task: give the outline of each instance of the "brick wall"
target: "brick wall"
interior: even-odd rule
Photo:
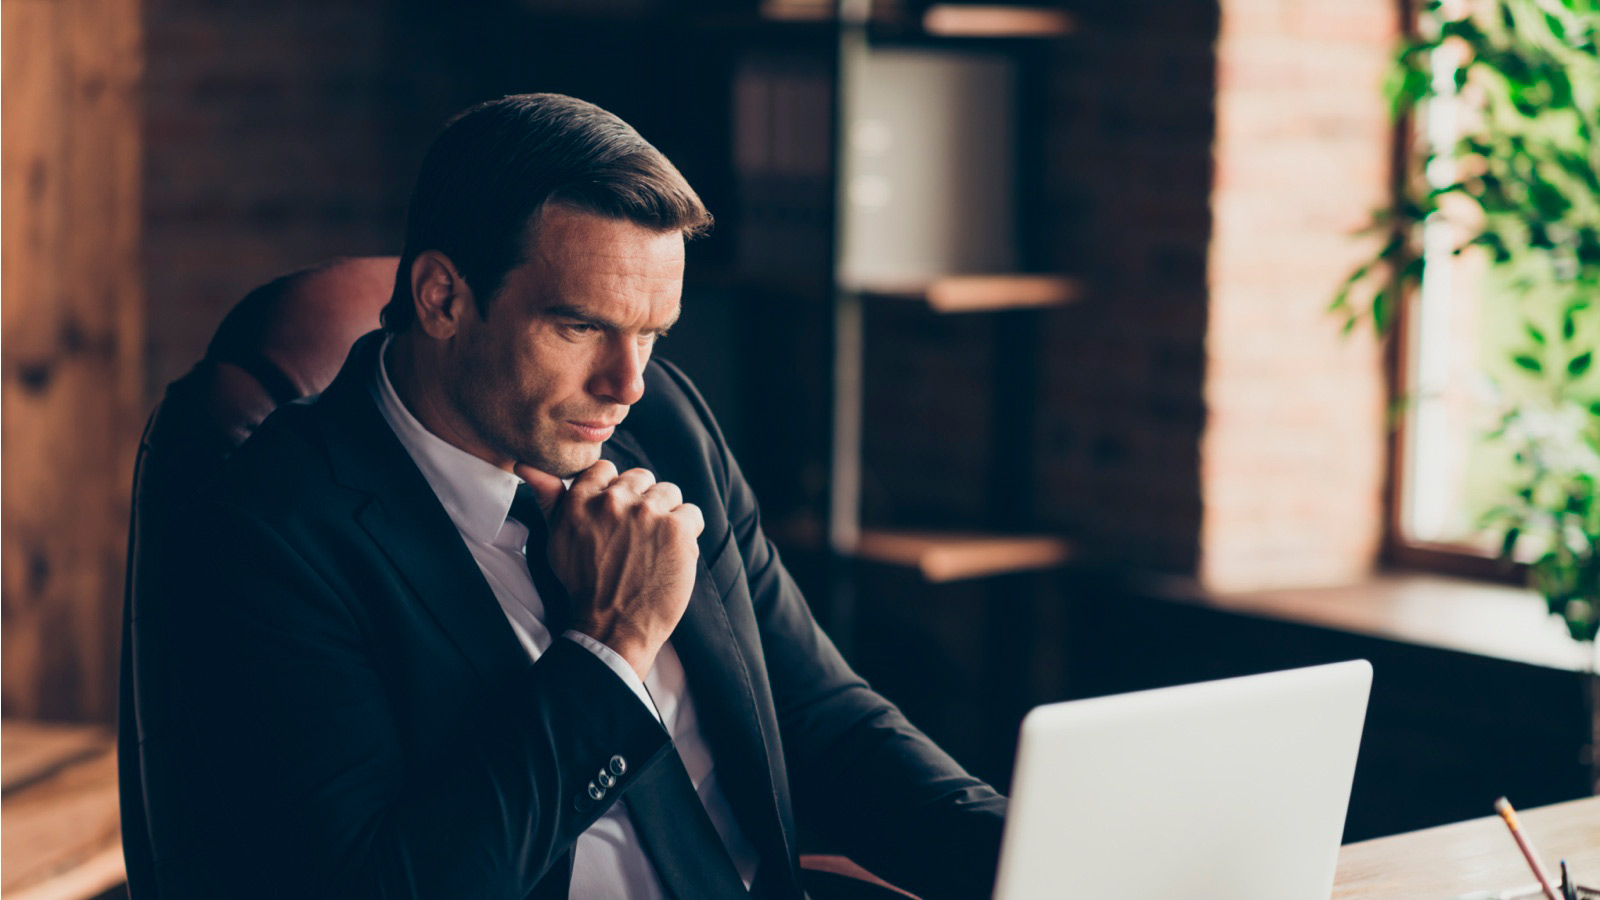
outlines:
[[[862,519],[867,526],[975,528],[985,526],[993,487],[992,468],[1006,462],[992,460],[992,429],[1010,427],[996,419],[993,377],[996,336],[993,317],[985,315],[939,315],[916,303],[882,298],[866,307],[863,415]]]
[[[1200,575],[1206,586],[1220,590],[1349,582],[1370,572],[1381,540],[1385,393],[1380,346],[1365,331],[1343,340],[1325,309],[1336,283],[1371,246],[1350,237],[1387,198],[1391,128],[1379,90],[1399,23],[1393,0],[1349,0],[1336,4],[1282,0],[1225,0],[1218,44],[1213,236],[1208,255],[1209,311],[1206,382],[1207,425],[1201,451],[1204,506]]]
[[[285,272],[334,256],[398,252],[411,181],[427,143],[446,116],[482,95],[460,62],[454,21],[414,3],[387,4],[368,0],[289,0],[267,4],[218,4],[181,0],[148,0],[144,13],[147,44],[144,259],[149,297],[147,389],[153,402],[160,389],[196,361],[223,314],[249,289]]]
[[[1201,512],[1198,448],[1205,422],[1202,390],[1207,309],[1206,257],[1211,233],[1210,187],[1217,10],[1214,2],[1166,0],[1157,15],[1146,5],[1091,3],[1082,12],[1085,34],[1064,47],[1050,87],[1048,150],[1049,265],[1084,277],[1091,288],[1083,302],[1045,315],[1037,446],[1039,493],[1036,511],[1045,524],[1079,535],[1094,554],[1110,561],[1188,572],[1197,566]]]
[[[1061,265],[1091,280],[1089,300],[1049,316],[1040,429],[1042,516],[1082,536],[1104,559],[1194,575],[1216,590],[1350,581],[1370,572],[1382,529],[1383,387],[1380,349],[1365,333],[1344,341],[1324,310],[1339,279],[1364,249],[1348,237],[1386,197],[1390,133],[1379,85],[1399,17],[1392,0],[1357,0],[1336,4],[1296,0],[1168,1],[1159,15],[1092,4],[1085,12],[1092,35],[1064,57],[1052,87],[1052,200],[1062,214],[1053,241]]]

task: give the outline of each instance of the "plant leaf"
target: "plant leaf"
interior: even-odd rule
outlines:
[[[1571,341],[1576,334],[1576,318],[1577,314],[1587,309],[1590,305],[1588,300],[1580,297],[1567,305],[1563,312],[1562,331],[1564,340]]]
[[[1506,530],[1501,543],[1500,557],[1507,560],[1511,559],[1520,535],[1520,529],[1515,526]]]
[[[1571,359],[1567,365],[1567,370],[1568,374],[1574,377],[1579,377],[1589,370],[1593,360],[1593,351],[1587,351]]]
[[[1558,15],[1548,12],[1544,12],[1544,18],[1547,26],[1554,37],[1563,42],[1566,38],[1566,31],[1565,24]]]
[[[1529,354],[1520,354],[1513,357],[1513,362],[1518,366],[1530,372],[1537,373],[1543,373],[1543,366],[1539,359]]]

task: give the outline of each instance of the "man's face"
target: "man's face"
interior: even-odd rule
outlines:
[[[656,340],[679,315],[684,259],[683,237],[678,231],[660,232],[626,221],[549,205],[542,213],[526,256],[528,262],[510,271],[483,319],[473,310],[462,310],[446,377],[446,397],[475,439],[497,464],[523,462],[557,476],[572,476],[598,461],[601,445],[643,394],[643,372]]]

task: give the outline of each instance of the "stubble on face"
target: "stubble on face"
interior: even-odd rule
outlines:
[[[599,460],[602,442],[575,437],[570,422],[615,424],[623,419],[642,389],[642,369],[649,356],[653,335],[676,320],[682,281],[683,247],[681,235],[558,207],[548,207],[530,233],[528,261],[512,270],[488,306],[488,314],[466,325],[456,337],[454,372],[447,380],[451,403],[501,466],[517,461],[565,478],[578,474]]]

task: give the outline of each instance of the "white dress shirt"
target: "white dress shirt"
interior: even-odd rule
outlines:
[[[524,553],[529,531],[508,515],[519,478],[449,444],[426,429],[403,404],[387,375],[387,339],[370,389],[381,413],[431,486],[476,561],[523,648],[535,661],[554,640],[544,624],[545,610],[529,573]],[[631,666],[609,647],[587,635],[569,629],[561,635],[589,649],[624,681],[668,731],[696,790],[747,888],[752,884],[759,859],[744,836],[718,783],[709,747],[702,732],[681,661],[669,642],[663,645],[647,678],[641,681]],[[665,900],[666,894],[620,799],[577,840],[570,896]]]

